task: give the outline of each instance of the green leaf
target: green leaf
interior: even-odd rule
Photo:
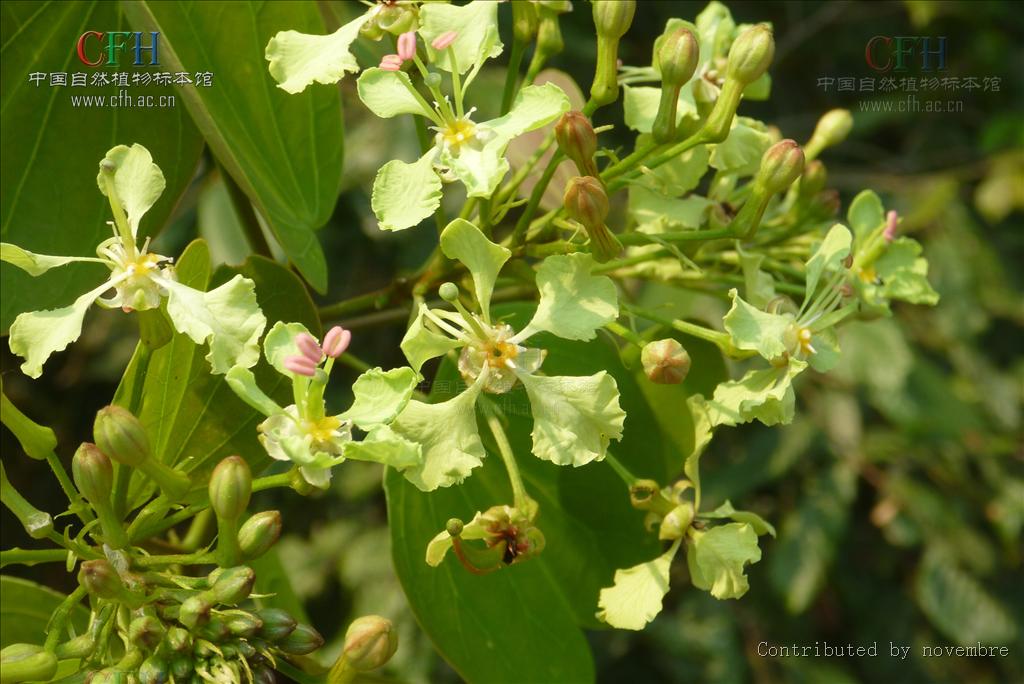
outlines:
[[[764,153],[772,143],[772,138],[760,122],[744,117],[736,117],[728,137],[721,143],[714,145],[709,162],[710,166],[724,173],[746,176],[754,175],[760,167],[761,159]]]
[[[706,402],[711,425],[735,425],[756,419],[766,425],[786,424],[792,421],[795,405],[795,397],[791,380],[807,366],[804,362],[791,358],[787,366],[749,371],[740,380],[725,382],[718,386],[711,401]]]
[[[676,540],[664,554],[651,561],[622,570],[616,570],[613,586],[601,590],[597,617],[612,626],[623,629],[641,630],[662,611],[662,600],[669,589],[669,573],[671,564],[679,548],[681,540]]]
[[[621,439],[626,414],[619,405],[618,389],[614,378],[604,371],[590,376],[561,376],[547,377],[520,373],[516,374],[524,386],[528,395],[534,420],[533,435],[533,452],[537,457],[559,465],[581,466],[596,460],[603,460],[611,439]]]
[[[461,74],[489,59],[500,55],[503,47],[498,34],[497,5],[489,0],[475,0],[467,4],[460,6],[443,3],[428,3],[422,6],[420,12],[421,26],[418,32],[425,42],[430,60],[436,66],[447,71],[453,71],[448,55],[453,50],[457,69]],[[456,32],[457,36],[450,48],[441,53],[429,46],[436,38],[450,31]]]
[[[651,133],[652,128],[659,109],[662,89],[657,87],[623,85],[623,105],[624,117],[627,127],[640,133]],[[677,100],[677,114],[676,119],[677,125],[685,117],[698,118],[696,105],[691,87],[682,87]]]
[[[747,511],[739,511],[734,509],[730,501],[726,500],[725,502],[713,511],[707,513],[703,513],[698,517],[714,519],[730,519],[742,523],[746,523],[750,525],[758,536],[769,534],[773,537],[777,535],[774,527],[760,516],[755,513]]]
[[[591,272],[595,263],[589,254],[576,253],[547,257],[537,270],[536,283],[541,296],[535,316],[514,339],[521,341],[540,331],[546,331],[564,339],[573,340],[593,340],[598,328],[618,317],[617,291],[614,284],[607,276],[593,276]]]
[[[694,531],[687,549],[687,560],[692,582],[695,587],[709,591],[717,599],[741,598],[750,586],[744,572],[746,564],[759,562],[761,555],[756,533],[750,524],[737,522],[714,527],[704,532]]]
[[[357,80],[357,90],[359,98],[367,108],[377,116],[383,118],[390,118],[403,114],[425,115],[423,101],[413,94],[414,88],[408,75],[402,71],[390,71],[374,67],[364,70]]]
[[[380,368],[374,368],[363,373],[357,378],[352,387],[354,401],[351,407],[342,414],[343,419],[350,420],[362,430],[370,431],[383,424],[389,423],[404,410],[417,384],[417,372],[410,368],[397,368],[385,372]]]
[[[282,412],[283,408],[264,393],[256,383],[255,377],[250,369],[240,366],[235,366],[229,370],[225,377],[228,384],[238,397],[251,407],[266,416],[270,416]]]
[[[464,264],[470,272],[474,283],[476,296],[485,321],[490,322],[490,301],[495,281],[502,267],[512,254],[509,250],[492,242],[473,224],[462,219],[456,219],[445,228],[440,237],[440,247],[447,257],[458,260]]]
[[[423,461],[421,465],[402,471],[406,478],[422,491],[431,491],[440,487],[447,487],[462,482],[472,470],[481,464],[485,454],[477,429],[475,405],[487,374],[481,373],[477,381],[458,396],[439,404],[428,404],[412,399],[391,426],[397,434],[421,445],[423,449]]]
[[[111,236],[109,203],[92,182],[100,159],[114,143],[138,143],[146,147],[161,167],[168,187],[142,223],[141,233],[150,237],[160,230],[190,182],[204,143],[183,107],[146,109],[144,116],[116,115],[107,107],[74,107],[68,88],[32,84],[27,78],[31,72],[75,72],[78,61],[73,47],[86,28],[101,26],[103,31],[130,30],[116,3],[65,3],[5,2],[0,9],[3,63],[0,96],[4,103],[0,117],[0,141],[4,190],[0,197],[0,239],[36,253],[94,257],[97,244]],[[38,282],[6,263],[0,265],[0,333],[6,331],[18,313],[63,307],[107,275],[107,269],[91,264],[75,264],[46,274]],[[130,89],[132,98],[167,95],[166,86],[134,84]],[[112,97],[117,92],[110,86],[74,87],[75,95]]]
[[[101,259],[86,257],[73,257],[53,256],[33,253],[9,243],[0,243],[0,261],[6,262],[16,266],[32,276],[38,276],[53,268],[55,268],[76,262],[91,262],[104,263]]]
[[[291,94],[298,94],[314,82],[328,85],[336,83],[348,72],[358,71],[359,65],[349,48],[359,35],[359,31],[370,15],[366,13],[343,25],[334,33],[326,35],[313,35],[291,30],[277,32],[266,45],[265,57],[269,64],[269,72],[280,88]]]
[[[40,645],[46,640],[47,624],[53,611],[61,604],[65,596],[49,588],[31,581],[0,574],[0,593],[3,597],[0,608],[0,649],[14,643],[27,643]],[[71,624],[80,635],[87,627],[89,616],[88,610],[80,604],[71,611]]]
[[[403,230],[417,225],[432,214],[440,204],[442,195],[442,181],[434,170],[432,154],[428,153],[412,164],[393,159],[380,168],[374,181],[371,199],[371,206],[381,229],[390,231]]]
[[[807,262],[806,273],[805,297],[809,299],[814,296],[818,282],[822,275],[838,267],[841,263],[850,253],[852,237],[848,228],[841,224],[834,224],[826,235],[824,239]]]
[[[399,346],[415,371],[420,372],[422,365],[431,359],[443,355],[452,350],[463,346],[463,342],[446,336],[430,329],[425,322],[426,305],[421,303],[417,316],[413,320]]]
[[[730,289],[729,294],[733,301],[732,307],[723,319],[724,328],[729,334],[734,345],[739,349],[757,351],[761,356],[770,361],[782,356],[787,350],[785,339],[787,333],[795,324],[792,316],[767,313],[752,306],[740,297],[736,289]]]
[[[870,190],[864,190],[857,195],[849,206],[847,217],[858,244],[862,244],[867,237],[885,222],[885,212],[880,199],[877,194]]]
[[[325,224],[332,215],[340,185],[342,166],[342,120],[338,90],[321,87],[295,97],[279,89],[267,69],[263,51],[271,37],[284,28],[310,33],[323,33],[323,23],[314,3],[272,4],[252,2],[213,3],[199,2],[175,3],[134,1],[121,4],[136,30],[161,32],[160,57],[168,71],[213,72],[215,81],[211,87],[180,86],[178,93],[220,163],[254,204],[291,261],[314,288],[322,292],[327,286],[327,266],[314,230]],[[222,40],[224,27],[231,27],[231,41]]]
[[[206,293],[167,279],[164,284],[168,291],[167,312],[175,328],[189,336],[196,344],[209,344],[209,351],[206,357],[215,374],[224,374],[234,366],[251,367],[260,359],[258,341],[266,326],[266,318],[258,306],[254,282],[237,274],[227,283]]]
[[[115,168],[113,181],[117,199],[125,212],[132,235],[137,236],[141,219],[157,201],[165,189],[166,183],[160,167],[154,163],[149,150],[137,143],[130,146],[118,145],[110,149],[100,163],[111,162]],[[101,167],[97,180],[100,192],[108,198],[106,175]]]
[[[25,359],[20,370],[30,377],[37,378],[42,374],[42,366],[52,354],[63,350],[80,336],[85,315],[94,302],[111,286],[106,281],[98,287],[78,297],[72,305],[58,309],[20,313],[12,324],[9,333],[9,345],[12,352]]]

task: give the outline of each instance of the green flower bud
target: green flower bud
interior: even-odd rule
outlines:
[[[72,474],[76,486],[89,502],[95,506],[109,503],[113,482],[113,471],[111,462],[107,457],[96,445],[89,443],[83,443],[76,452],[72,460]]]
[[[149,440],[140,421],[128,411],[120,406],[111,405],[102,409],[97,413],[94,423],[94,436],[98,447],[111,458],[122,464],[137,467],[150,457],[151,452]]]
[[[58,659],[80,659],[90,655],[94,652],[95,646],[95,640],[92,634],[87,633],[78,636],[63,643],[58,645],[55,650]]]
[[[670,338],[652,341],[645,345],[641,353],[641,362],[648,379],[657,384],[679,384],[684,380],[689,370],[691,361],[687,352],[677,340]]]
[[[390,620],[376,615],[359,617],[353,621],[346,632],[342,654],[351,668],[359,672],[366,672],[379,668],[389,661],[398,648],[398,636]]]
[[[825,166],[820,160],[814,159],[806,163],[800,182],[799,191],[801,198],[812,198],[816,196],[825,189],[827,178],[827,171]]]
[[[439,297],[448,302],[453,302],[457,300],[459,296],[459,289],[454,283],[446,282],[441,284],[438,290]]]
[[[620,39],[625,34],[632,22],[636,7],[636,0],[593,0],[592,5],[594,22],[597,34],[597,53],[594,80],[591,87],[591,100],[598,105],[605,105],[615,101],[618,96],[618,84],[617,80],[618,62],[617,52]]]
[[[192,638],[188,631],[176,626],[171,626],[167,631],[165,641],[169,650],[176,653],[181,653],[190,650],[192,645]]]
[[[53,524],[51,514],[37,509],[21,495],[9,481],[2,463],[0,461],[0,499],[3,503],[18,519],[28,534],[35,539],[41,539],[46,537],[53,531]]]
[[[200,627],[197,633],[198,637],[213,643],[220,643],[224,641],[231,635],[227,623],[220,618],[212,617],[207,624]]]
[[[54,653],[44,650],[41,646],[21,643],[14,643],[0,650],[0,680],[4,684],[41,680],[48,681],[53,678],[58,666],[58,659]]]
[[[677,114],[679,93],[681,89],[691,78],[697,66],[699,55],[699,46],[692,32],[684,27],[680,27],[667,36],[657,51],[657,57],[662,77],[662,87],[658,111],[652,127],[652,136],[657,143],[668,143],[676,137]]]
[[[51,429],[37,424],[22,413],[2,392],[2,383],[0,383],[0,422],[11,430],[24,452],[33,459],[43,460],[54,451],[57,443],[56,437]]]
[[[275,510],[258,513],[249,518],[241,527],[238,534],[239,546],[243,559],[249,560],[261,557],[276,543],[280,536],[282,529],[282,521],[280,512]]]
[[[276,684],[277,681],[274,673],[271,669],[264,667],[258,667],[253,669],[252,673],[253,677],[253,681],[252,684]]]
[[[253,569],[247,566],[238,566],[221,570],[208,593],[211,599],[218,603],[230,605],[234,605],[246,599],[250,594],[255,581],[255,573]]]
[[[573,161],[582,176],[598,177],[598,171],[594,156],[597,150],[597,138],[590,121],[583,113],[576,111],[569,111],[562,115],[554,127],[557,142],[562,152]]]
[[[609,210],[608,198],[599,180],[590,176],[572,178],[567,184],[563,202],[569,216],[583,225],[590,239],[591,252],[598,262],[603,263],[616,257],[623,249],[618,240],[608,229],[604,222]]]
[[[694,518],[694,509],[692,503],[686,502],[676,507],[663,518],[659,527],[659,540],[675,540],[683,537],[692,522]]]
[[[151,651],[163,640],[165,634],[165,630],[162,623],[158,618],[148,615],[143,615],[132,620],[129,626],[128,633],[130,641],[140,648]]]
[[[193,662],[191,654],[174,657],[170,663],[170,672],[174,677],[176,682],[184,682],[192,672],[193,668]]]
[[[178,621],[191,631],[205,624],[209,621],[213,603],[212,599],[206,591],[188,598],[181,604],[178,616]]]
[[[304,624],[299,624],[291,633],[276,643],[276,647],[285,653],[292,655],[305,655],[311,653],[319,648],[323,645],[324,641],[323,637],[312,627]]]
[[[852,129],[853,119],[849,110],[843,109],[833,109],[822,116],[819,120],[812,136],[805,147],[805,153],[808,160],[814,159],[825,149],[839,144],[845,140]]]
[[[730,49],[726,71],[726,77],[735,80],[744,85],[750,84],[762,76],[770,66],[774,56],[775,47],[772,29],[769,25],[761,23],[750,27],[737,37]]]
[[[537,7],[531,2],[511,2],[513,21],[513,32],[514,40],[523,43],[527,43],[531,42],[537,33],[539,17]]]
[[[99,598],[111,600],[117,599],[127,591],[120,577],[112,565],[106,559],[98,559],[85,561],[81,564],[78,579],[79,583],[85,587],[89,593]]]
[[[167,684],[171,673],[170,668],[166,660],[156,655],[152,655],[144,661],[140,666],[137,674],[140,684]]]
[[[293,617],[284,610],[268,608],[269,609],[262,609],[256,612],[256,617],[262,622],[262,626],[259,630],[259,635],[271,642],[276,642],[288,636],[296,628],[297,623]]]
[[[211,504],[218,518],[237,520],[245,512],[251,496],[252,478],[249,466],[240,456],[229,456],[221,461],[214,469],[209,482],[208,492]]]
[[[755,183],[761,186],[767,193],[776,194],[786,190],[803,172],[805,159],[803,151],[797,143],[790,139],[785,139],[770,147],[763,155]]]
[[[239,613],[230,616],[227,620],[226,624],[230,633],[234,636],[247,638],[253,636],[263,628],[263,622],[255,615],[248,613]]]

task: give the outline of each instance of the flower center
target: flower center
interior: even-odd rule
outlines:
[[[317,421],[307,421],[305,428],[306,433],[312,437],[315,442],[325,442],[329,441],[334,437],[334,433],[341,425],[341,421],[337,418],[333,416],[327,416]]]
[[[812,354],[817,352],[812,345],[812,333],[810,329],[806,327],[799,327],[797,334],[797,338],[801,352],[805,354]]]
[[[870,284],[875,282],[877,279],[877,274],[873,266],[869,266],[862,268],[858,271],[858,275],[862,282]]]
[[[151,253],[140,254],[134,261],[128,263],[125,267],[125,272],[133,276],[143,276],[147,275],[152,271],[157,269],[159,261],[158,255]]]
[[[514,361],[517,357],[519,353],[518,347],[513,343],[498,341],[487,343],[484,347],[486,358],[486,363],[492,368],[504,368],[508,367],[508,362]]]
[[[446,144],[452,149],[457,150],[462,145],[471,141],[475,135],[475,124],[467,118],[460,118],[448,123],[441,133]]]

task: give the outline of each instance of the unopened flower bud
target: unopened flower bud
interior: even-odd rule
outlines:
[[[683,537],[693,520],[694,516],[694,509],[692,503],[686,502],[676,507],[663,518],[659,527],[659,540],[675,540]]]
[[[686,377],[692,363],[689,354],[677,340],[671,338],[667,338],[648,343],[643,348],[641,355],[641,362],[647,377],[653,382],[659,384],[680,384]]]
[[[370,615],[358,618],[352,622],[346,633],[343,650],[343,656],[351,667],[358,672],[366,672],[379,668],[389,661],[398,648],[398,636],[390,620],[376,615]]]
[[[844,141],[852,129],[853,121],[851,112],[846,109],[837,108],[829,111],[820,118],[812,135],[806,146],[806,154],[808,159],[814,159],[825,149],[839,144]]]
[[[151,615],[143,615],[132,620],[128,630],[129,640],[138,647],[148,651],[154,650],[164,637],[165,631],[163,625],[159,619]]]
[[[252,672],[252,684],[276,684],[277,680],[273,670],[267,667],[255,667]]]
[[[605,105],[615,101],[618,95],[617,73],[618,69],[618,47],[621,37],[625,34],[632,22],[636,7],[636,0],[593,0],[592,5],[594,22],[597,34],[597,52],[594,80],[591,87],[591,100],[598,105]]]
[[[530,2],[511,2],[513,21],[513,35],[515,40],[522,43],[529,43],[537,33],[538,27],[538,11],[534,3]]]
[[[338,358],[346,351],[352,339],[352,332],[339,326],[334,326],[325,335],[323,341],[323,350],[326,355],[332,358]]]
[[[305,655],[311,653],[319,648],[323,645],[324,641],[323,637],[311,626],[300,624],[287,636],[276,643],[277,648],[285,653],[293,655]]]
[[[197,633],[198,638],[217,644],[223,643],[230,635],[228,627],[225,621],[215,617],[211,617],[210,621],[199,629]]]
[[[259,629],[259,635],[268,641],[275,643],[285,638],[297,627],[297,623],[293,617],[284,610],[268,608],[255,612],[258,619],[262,621],[262,625]]]
[[[151,655],[140,665],[137,673],[139,684],[166,684],[170,679],[170,668],[168,662],[162,657],[155,655]]]
[[[176,681],[188,681],[189,676],[193,670],[193,655],[190,653],[186,655],[182,655],[172,658],[170,665],[170,670]]]
[[[56,655],[37,645],[21,643],[14,643],[0,650],[0,671],[3,684],[33,681],[48,681],[52,679],[57,670],[58,660]]]
[[[750,27],[737,37],[730,49],[726,74],[728,78],[734,79],[744,85],[749,84],[761,77],[767,70],[773,60],[775,47],[772,29],[769,25],[761,23]]]
[[[771,146],[765,153],[762,158],[756,181],[768,194],[776,194],[785,190],[802,174],[804,167],[804,155],[802,150],[796,142],[790,139],[785,139]]]
[[[211,504],[218,518],[237,520],[245,511],[249,503],[252,487],[252,478],[249,466],[240,456],[235,455],[223,459],[214,469],[210,479],[208,491]]]
[[[90,655],[95,651],[95,640],[92,634],[85,633],[58,645],[55,650],[58,659],[80,659]]]
[[[589,176],[570,178],[563,199],[565,208],[570,217],[584,226],[590,239],[591,251],[596,261],[603,263],[614,258],[623,250],[618,240],[608,229],[604,222],[609,210],[608,199],[604,189],[596,178]]]
[[[83,443],[76,452],[72,460],[72,473],[75,484],[78,489],[87,500],[94,505],[109,504],[113,481],[113,470],[109,459],[96,445],[89,443]]]
[[[188,631],[176,626],[172,626],[167,631],[165,639],[168,648],[175,653],[180,653],[191,649],[192,643],[192,638]]]
[[[123,595],[126,589],[120,577],[110,562],[105,559],[95,559],[81,563],[78,579],[79,583],[91,594],[101,599],[116,599]]]
[[[239,546],[243,559],[248,560],[259,558],[273,546],[280,536],[282,528],[282,519],[279,511],[265,511],[256,514],[249,518],[241,527],[238,534]]]
[[[236,567],[221,569],[211,587],[209,591],[209,596],[218,603],[230,605],[234,605],[246,599],[250,594],[255,581],[255,573],[253,569],[247,566],[236,566]]]
[[[597,150],[597,138],[590,121],[583,113],[576,111],[569,111],[562,115],[554,127],[557,142],[562,152],[574,162],[581,176],[598,177],[598,171],[594,156]]]
[[[439,35],[431,42],[431,46],[434,50],[441,51],[445,50],[454,43],[458,36],[458,32],[454,31],[448,31]]]
[[[653,139],[659,143],[667,143],[675,137],[676,132],[678,101],[680,90],[691,78],[696,68],[699,56],[699,46],[692,32],[683,26],[664,37],[656,53],[656,57],[661,71],[662,85],[659,107],[652,128]]]
[[[210,618],[210,612],[213,607],[213,602],[207,592],[204,592],[190,597],[181,603],[178,617],[178,621],[190,631],[194,630],[206,624]]]
[[[127,410],[119,406],[110,405],[98,411],[94,424],[94,436],[98,447],[112,459],[124,465],[137,466],[150,457],[150,443],[141,422]]]
[[[806,162],[799,188],[799,195],[809,199],[814,197],[824,190],[827,180],[827,171],[824,164],[819,160],[816,159]]]
[[[248,613],[231,615],[227,620],[226,624],[229,631],[233,636],[248,638],[253,636],[262,629],[263,623],[259,618],[252,614]]]
[[[301,376],[311,377],[316,374],[317,364],[306,357],[302,355],[293,355],[285,358],[283,365],[288,371]]]

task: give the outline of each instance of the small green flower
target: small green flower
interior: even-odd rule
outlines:
[[[260,441],[273,459],[293,462],[309,485],[325,489],[331,480],[331,468],[348,459],[377,461],[399,469],[411,467],[421,462],[420,446],[396,435],[388,425],[407,404],[416,384],[416,373],[407,367],[386,371],[376,368],[363,373],[353,384],[354,402],[347,412],[330,416],[325,409],[324,392],[334,362],[347,349],[352,333],[336,326],[325,335],[322,346],[302,324],[278,322],[264,339],[264,355],[273,368],[292,380],[294,403],[283,408],[259,388],[252,372],[244,368],[234,368],[226,377],[228,384],[240,398],[268,417],[258,427]],[[368,435],[361,441],[353,440],[353,427],[365,431]]]
[[[94,302],[105,308],[121,308],[126,312],[155,309],[166,299],[168,316],[173,327],[199,344],[209,343],[208,358],[215,374],[223,374],[236,365],[247,367],[256,363],[259,355],[257,342],[267,322],[258,306],[252,281],[239,275],[211,292],[202,292],[178,283],[169,257],[148,252],[148,240],[141,247],[136,243],[140,221],[161,195],[165,186],[163,174],[145,147],[135,144],[130,147],[119,145],[109,150],[99,165],[98,183],[100,192],[108,197],[114,218],[114,235],[99,244],[96,257],[64,257],[35,254],[10,243],[0,243],[0,258],[35,276],[72,262],[98,262],[110,269],[110,276],[96,288],[79,296],[72,305],[60,309],[21,313],[11,326],[9,344],[12,351],[26,360],[20,368],[33,379],[42,374],[42,366],[51,354],[63,350],[80,336],[85,314]]]
[[[545,331],[568,340],[593,340],[597,329],[618,316],[617,296],[614,284],[607,277],[592,275],[593,259],[584,253],[549,257],[538,267],[536,279],[541,299],[534,317],[520,332],[491,317],[490,302],[494,281],[511,252],[487,239],[472,223],[456,218],[441,234],[441,248],[448,257],[462,262],[472,274],[479,311],[470,313],[459,301],[457,288],[450,283],[442,286],[440,295],[454,304],[456,312],[421,305],[400,346],[417,372],[428,360],[459,349],[458,367],[469,389],[444,403],[427,404],[413,400],[393,425],[396,432],[423,445],[423,464],[405,471],[406,478],[425,491],[458,483],[483,461],[484,452],[477,430],[474,408],[480,392],[504,394],[521,382],[529,399],[534,417],[533,454],[556,464],[578,466],[604,458],[610,439],[621,439],[625,414],[619,406],[616,381],[604,371],[585,377],[549,377],[538,373],[546,352],[525,345],[534,334]]]

